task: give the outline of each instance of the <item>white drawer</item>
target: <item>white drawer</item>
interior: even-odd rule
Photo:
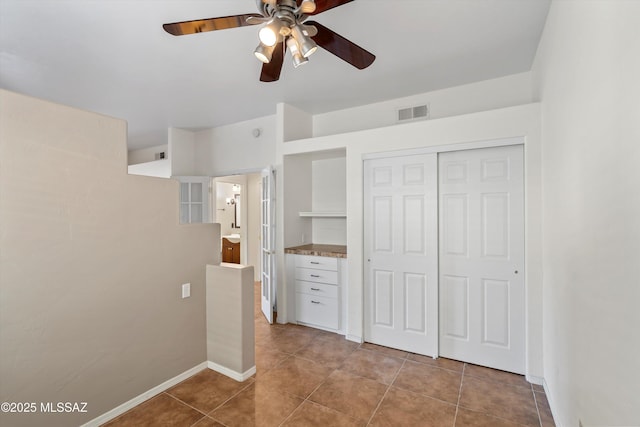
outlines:
[[[296,267],[311,268],[316,269],[336,271],[338,270],[337,258],[327,257],[314,256],[302,255],[296,255],[295,259]]]
[[[299,293],[296,293],[296,317],[298,321],[337,330],[339,326],[338,307],[338,303],[337,299],[327,298]]]
[[[328,298],[338,298],[338,286],[334,285],[325,284],[302,281],[296,280],[296,292],[304,293],[306,294],[320,296]]]
[[[333,271],[321,270],[306,268],[301,268],[297,267],[295,273],[295,279],[298,280],[323,283],[338,285],[338,276],[337,271]]]

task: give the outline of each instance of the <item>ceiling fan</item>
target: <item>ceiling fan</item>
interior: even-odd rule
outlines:
[[[321,47],[350,64],[359,69],[364,69],[374,62],[375,56],[361,47],[314,21],[307,21],[309,15],[316,15],[354,0],[256,0],[259,13],[253,13],[164,24],[163,29],[170,34],[176,36],[262,24],[259,34],[260,43],[253,54],[263,63],[260,80],[264,82],[273,82],[279,79],[287,48],[291,53],[295,68],[309,61],[308,57]]]

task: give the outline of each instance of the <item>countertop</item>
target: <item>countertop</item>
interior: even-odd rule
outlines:
[[[290,254],[321,256],[339,258],[347,258],[347,247],[343,245],[312,244],[308,244],[300,246],[285,248],[285,253]]]

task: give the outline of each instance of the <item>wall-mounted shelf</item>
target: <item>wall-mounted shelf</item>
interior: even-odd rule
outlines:
[[[330,218],[346,218],[346,212],[299,212],[299,216],[302,217],[309,217]]]

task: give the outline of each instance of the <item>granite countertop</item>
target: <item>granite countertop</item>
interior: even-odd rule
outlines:
[[[343,245],[312,244],[308,244],[300,246],[285,248],[285,253],[290,254],[321,256],[339,258],[347,258],[347,247]]]

